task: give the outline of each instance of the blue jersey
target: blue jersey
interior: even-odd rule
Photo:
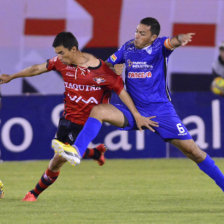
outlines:
[[[166,102],[170,101],[169,91],[167,85],[166,80],[166,76],[167,64],[168,58],[172,51],[170,47],[170,39],[166,37],[162,37],[156,39],[151,45],[142,49],[136,48],[134,44],[134,40],[131,40],[125,43],[119,50],[109,57],[107,61],[112,64],[118,64],[125,63],[126,70],[125,71],[125,80],[126,88],[128,92],[132,98],[134,102],[137,107],[148,107],[152,103],[162,102]]]

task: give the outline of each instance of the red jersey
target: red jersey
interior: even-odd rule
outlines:
[[[65,118],[77,124],[84,125],[88,117],[93,106],[102,103],[109,103],[109,99],[111,91],[112,90],[119,94],[124,87],[123,81],[121,77],[117,75],[101,60],[99,66],[94,68],[90,67],[86,68],[74,65],[67,65],[62,63],[57,56],[47,61],[47,70],[57,70],[61,74],[64,81],[65,89],[65,101],[64,114]]]

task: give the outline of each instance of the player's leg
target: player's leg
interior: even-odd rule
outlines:
[[[52,146],[55,151],[55,153],[59,154],[63,157],[68,161],[74,166],[80,163],[81,157],[81,155],[72,147],[69,146],[75,143],[74,142],[80,131],[82,130],[83,126],[81,125],[76,124],[64,118],[61,118],[59,124],[58,132],[57,135],[58,137],[52,141]],[[106,148],[104,144],[100,144],[94,148],[88,148],[83,156],[84,159],[89,158],[91,158],[97,161],[100,166],[104,165],[105,161],[105,159],[104,154],[106,150]]]
[[[58,177],[60,172],[60,168],[64,165],[65,162],[67,162],[66,160],[57,154],[55,154],[53,158],[50,161],[48,167],[45,171],[36,185],[32,190],[27,193],[23,200],[24,201],[36,201],[39,195],[51,185],[55,182]]]
[[[119,127],[123,127],[125,123],[125,118],[123,113],[118,109],[114,106],[110,104],[100,104],[96,106],[92,109],[92,110],[89,117],[82,130],[77,137],[75,142],[73,146],[77,148],[78,149],[81,156],[84,154],[89,143],[96,137],[100,130],[103,122],[107,122],[115,126]]]
[[[67,142],[66,144],[56,139],[55,138],[52,142],[52,146],[55,152],[64,158],[73,166],[80,164],[82,158],[84,159],[91,158],[97,161],[100,166],[104,165],[105,161],[104,152],[105,154],[106,148],[104,144],[101,144],[97,146],[94,148],[87,148],[84,154],[81,158],[81,155],[77,149],[71,146],[74,142]]]
[[[56,181],[60,173],[60,169],[66,161],[63,157],[59,156],[59,154],[55,153],[53,157],[50,161],[48,167],[43,174],[33,189],[27,193],[23,200],[24,201],[36,201],[37,197],[45,190]],[[71,127],[70,122],[66,120],[62,117],[59,122],[58,128],[56,136],[60,141],[64,142],[69,141],[69,137],[67,136],[70,136],[70,138],[73,138],[73,134],[71,134]]]
[[[189,158],[196,162],[199,168],[211,178],[215,181],[218,186],[224,191],[224,176],[220,169],[218,167],[208,154],[207,154],[198,147],[192,139],[190,140],[172,139],[170,142],[180,150]]]
[[[74,151],[78,152],[81,158],[81,156],[85,155],[86,149],[88,145],[96,136],[100,130],[103,122],[107,122],[111,124],[122,128],[125,127],[125,130],[129,130],[134,128],[136,126],[134,118],[130,111],[127,108],[120,104],[115,106],[116,105],[106,104],[101,104],[96,106],[92,109],[92,110],[88,119],[83,128],[77,137],[74,144],[72,145],[66,145],[60,142],[56,143],[65,151],[69,150],[69,152]],[[99,164],[103,161],[98,160],[98,162]]]
[[[199,148],[193,140],[193,139],[182,140],[180,139],[173,139],[169,141],[172,144],[176,147],[183,152],[184,156],[185,155],[192,160],[197,163],[199,163],[203,161],[206,157],[207,154]]]
[[[66,160],[57,154],[55,154],[53,158],[50,160],[49,165],[45,172],[44,173],[41,177],[39,181],[36,185],[34,189],[30,191],[36,198],[38,197],[40,193],[41,193],[45,190],[51,185],[55,182],[59,175],[61,167],[63,166],[65,162],[67,162]]]
[[[157,132],[164,140],[168,140],[175,146],[179,149],[189,158],[196,162],[200,169],[204,172],[215,181],[220,188],[224,191],[224,177],[222,173],[219,168],[215,165],[214,161],[205,152],[200,149],[192,139],[192,138],[188,131],[184,125],[181,121],[178,115],[177,115],[173,106],[171,103],[165,103],[158,106],[156,105],[152,105],[149,111],[155,111],[156,119],[159,123],[159,127],[155,128]]]
[[[94,148],[87,148],[83,156],[83,159],[86,159],[90,158],[96,160],[99,165],[102,166],[104,165],[105,161],[104,153],[105,153],[107,149],[105,145],[104,144],[100,144]]]
[[[57,154],[54,154],[54,156],[50,161],[48,167],[49,170],[53,172],[60,172],[61,167],[63,166],[65,162],[67,162],[64,158]]]

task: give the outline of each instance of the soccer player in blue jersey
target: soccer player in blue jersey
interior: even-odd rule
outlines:
[[[107,62],[112,66],[125,63],[125,78],[126,88],[133,100],[139,112],[146,117],[157,116],[153,120],[159,122],[159,127],[153,127],[158,135],[163,139],[171,143],[197,164],[199,168],[215,181],[218,186],[224,191],[224,176],[210,156],[200,149],[193,140],[188,131],[179,118],[171,102],[166,79],[166,73],[168,58],[175,48],[188,44],[192,39],[194,33],[180,34],[171,38],[165,37],[159,37],[160,25],[158,21],[154,18],[149,17],[141,20],[135,32],[135,38],[125,43],[118,51],[111,55]],[[100,104],[93,108],[87,121],[84,127],[77,138],[73,146],[58,144],[64,151],[80,155],[81,158],[90,142],[94,139],[100,130],[103,122],[108,122],[125,130],[130,130],[137,129],[135,121],[132,115],[125,105],[121,104]]]

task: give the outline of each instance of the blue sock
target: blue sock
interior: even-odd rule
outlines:
[[[209,155],[207,155],[204,161],[200,162],[198,165],[201,170],[206,173],[209,177],[213,179],[220,188],[224,191],[224,176],[221,171],[215,164],[214,159],[213,161]]]
[[[99,120],[95,119],[96,118],[89,117],[85,124],[83,128],[76,139],[74,146],[77,147],[80,153],[80,155],[82,158],[87,148],[89,143],[96,137],[99,132],[101,128],[102,124]]]

